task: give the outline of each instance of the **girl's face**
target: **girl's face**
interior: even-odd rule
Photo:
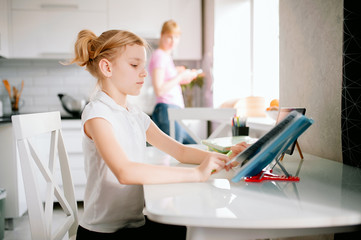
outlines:
[[[173,49],[178,45],[180,36],[179,34],[165,33],[166,34],[162,34],[160,40],[160,48],[164,50],[168,51]]]
[[[145,47],[134,44],[135,45],[127,45],[120,55],[120,56],[115,59],[112,69],[112,74],[111,81],[113,82],[113,86],[121,93],[124,95],[139,95],[144,82],[147,75],[146,66],[146,52]]]

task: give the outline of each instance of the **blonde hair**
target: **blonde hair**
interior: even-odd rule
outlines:
[[[162,27],[161,33],[162,35],[165,34],[181,34],[180,28],[178,24],[173,20],[169,20],[165,22]]]
[[[111,30],[104,32],[98,37],[90,30],[83,30],[78,33],[76,42],[74,48],[75,56],[69,64],[75,63],[81,66],[86,66],[86,69],[95,77],[100,80],[104,77],[99,68],[99,63],[101,59],[106,59],[111,62],[122,52],[127,45],[132,45],[136,44],[148,48],[148,43],[143,39],[135,34],[128,31],[118,30]]]

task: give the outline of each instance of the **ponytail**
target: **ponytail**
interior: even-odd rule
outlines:
[[[92,43],[97,37],[94,33],[89,30],[83,30],[78,33],[78,37],[74,48],[75,56],[71,63],[76,63],[80,66],[85,66],[89,63],[88,62],[94,59],[94,48],[92,45]]]
[[[86,66],[86,69],[96,78],[100,80],[104,77],[101,72],[99,68],[99,63],[101,59],[106,59],[111,62],[116,58],[123,48],[127,45],[132,45],[136,44],[147,48],[149,47],[148,43],[143,39],[135,34],[127,31],[117,30],[111,30],[104,32],[98,37],[90,30],[81,30],[78,34],[74,49],[75,56],[68,64],[76,63],[80,66]]]

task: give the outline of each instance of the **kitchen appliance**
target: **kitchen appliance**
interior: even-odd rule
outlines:
[[[60,93],[59,92],[58,96],[65,111],[72,115],[74,117],[78,117],[80,118],[82,112],[87,102],[85,99],[77,99],[69,95]]]

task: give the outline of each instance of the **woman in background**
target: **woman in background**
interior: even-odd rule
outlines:
[[[185,226],[175,226],[156,223],[149,220],[143,215],[144,201],[143,184],[152,184],[206,181],[213,172],[217,172],[225,168],[229,158],[222,154],[209,152],[181,144],[165,134],[153,123],[149,117],[136,106],[130,104],[127,100],[128,95],[139,95],[147,73],[145,69],[146,63],[146,50],[147,44],[143,39],[128,31],[114,30],[106,31],[98,37],[92,32],[87,29],[79,32],[75,47],[75,57],[71,62],[83,66],[96,78],[99,90],[87,105],[82,114],[82,135],[85,169],[87,179],[84,198],[84,209],[77,233],[77,240],[108,239],[185,239],[186,230]],[[144,163],[147,142],[175,158],[182,163],[200,164],[194,168],[184,167],[159,166]]]
[[[197,72],[194,70],[185,69],[185,67],[176,67],[173,61],[171,54],[178,44],[180,35],[180,29],[177,23],[173,20],[169,20],[163,24],[159,44],[159,48],[154,51],[151,57],[149,65],[149,72],[151,76],[153,86],[156,97],[156,105],[152,114],[152,118],[155,124],[165,133],[169,135],[170,133],[169,127],[168,108],[184,108],[184,101],[182,93],[181,85],[189,83],[197,77]],[[175,136],[177,141],[186,144],[192,144],[196,143],[176,121],[175,128],[176,132]]]

